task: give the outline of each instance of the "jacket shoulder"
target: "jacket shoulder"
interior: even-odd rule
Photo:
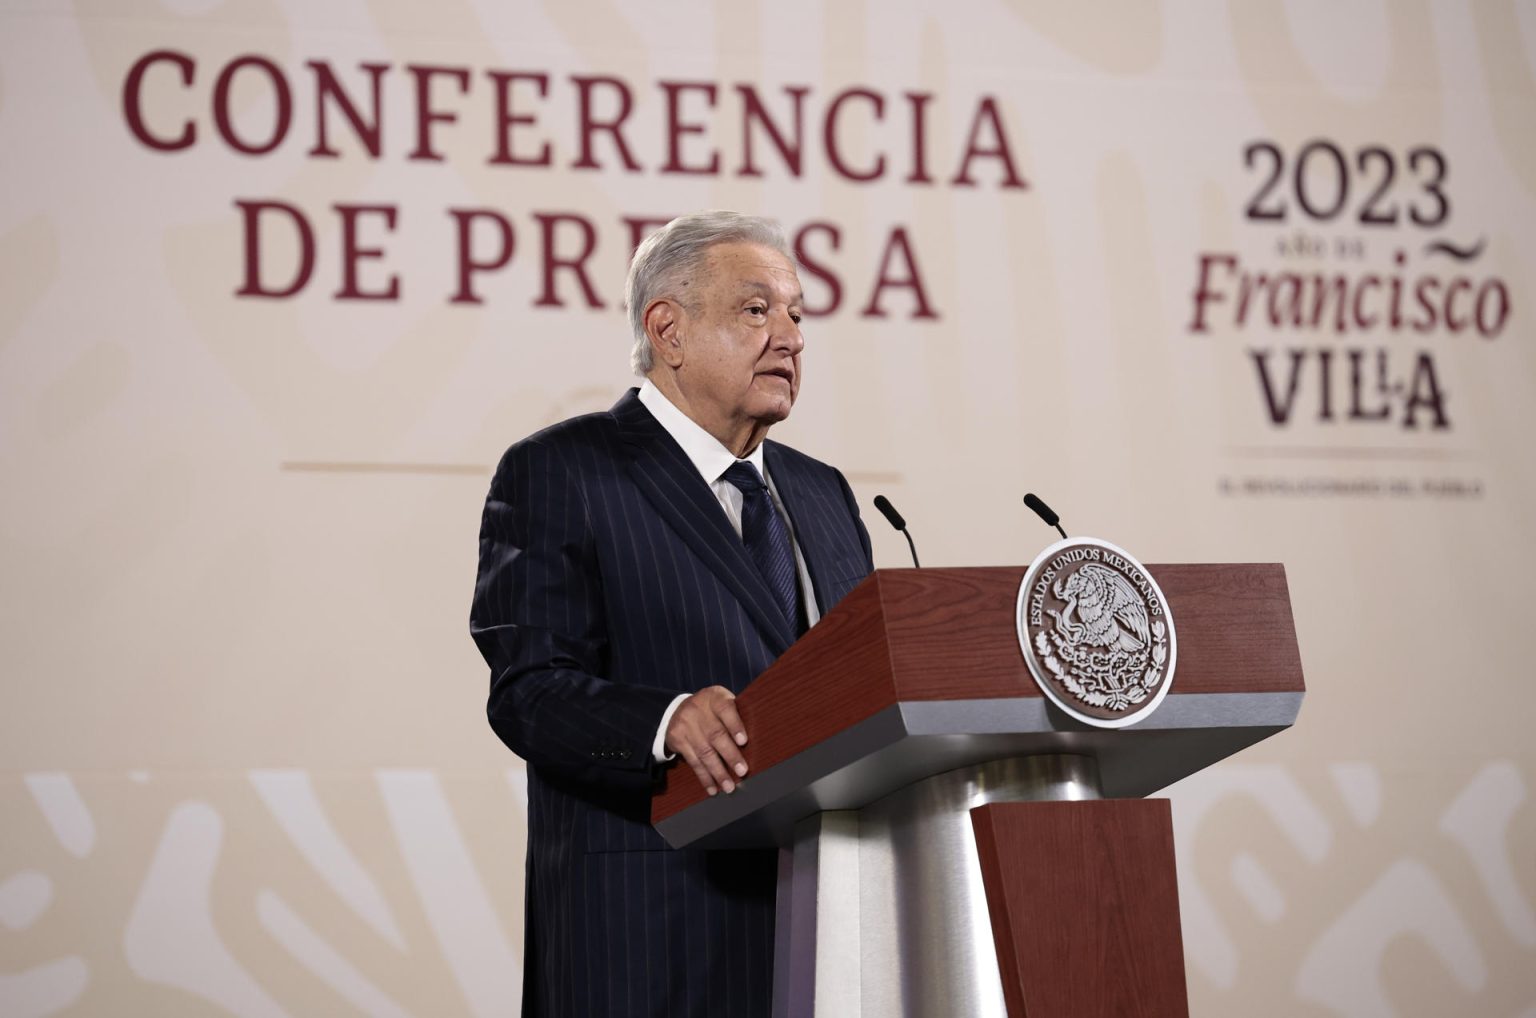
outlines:
[[[503,463],[521,453],[528,453],[532,447],[557,455],[586,449],[605,448],[611,445],[617,437],[618,429],[610,411],[599,411],[573,417],[548,426],[513,443],[502,457]]]
[[[776,464],[782,468],[786,467],[802,475],[822,479],[838,481],[842,480],[842,474],[837,468],[784,444],[769,440],[764,443],[770,447],[773,461],[770,468]]]
[[[554,448],[585,445],[594,442],[610,443],[617,435],[617,425],[611,411],[598,411],[576,416],[548,426],[521,440]]]

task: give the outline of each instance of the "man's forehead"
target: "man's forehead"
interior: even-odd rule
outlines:
[[[743,291],[771,289],[781,289],[791,285],[798,295],[800,289],[798,273],[793,263],[776,249],[762,245],[738,242],[718,245],[710,251],[710,273],[722,282],[734,284],[735,289]]]
[[[736,241],[717,244],[709,249],[709,261],[717,266],[751,267],[776,272],[795,274],[795,268],[792,261],[774,247],[754,243]]]

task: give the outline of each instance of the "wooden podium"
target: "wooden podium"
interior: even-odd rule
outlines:
[[[1145,720],[1121,729],[1094,728],[1072,719],[1044,697],[1028,672],[1017,638],[1014,614],[1024,567],[880,570],[870,576],[740,695],[737,705],[748,731],[748,776],[731,795],[707,797],[690,770],[674,767],[653,804],[652,822],[671,845],[719,848],[775,845],[781,848],[774,986],[775,1016],[1034,1017],[1187,1015],[1169,803],[1143,797],[1293,724],[1305,689],[1282,565],[1149,565],[1172,610],[1179,639],[1178,665],[1165,701]]]

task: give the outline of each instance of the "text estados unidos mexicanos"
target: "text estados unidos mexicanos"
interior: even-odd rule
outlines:
[[[1082,547],[1068,550],[1053,558],[1044,568],[1031,589],[1029,605],[1029,626],[1043,625],[1043,606],[1053,580],[1065,567],[1087,561],[1102,562],[1130,580],[1146,600],[1149,614],[1160,617],[1163,613],[1161,603],[1148,577],[1133,563],[1112,551],[1095,547]]]

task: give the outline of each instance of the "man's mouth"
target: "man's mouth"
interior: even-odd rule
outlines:
[[[759,373],[771,377],[778,377],[793,385],[793,374],[788,368],[774,368]]]

